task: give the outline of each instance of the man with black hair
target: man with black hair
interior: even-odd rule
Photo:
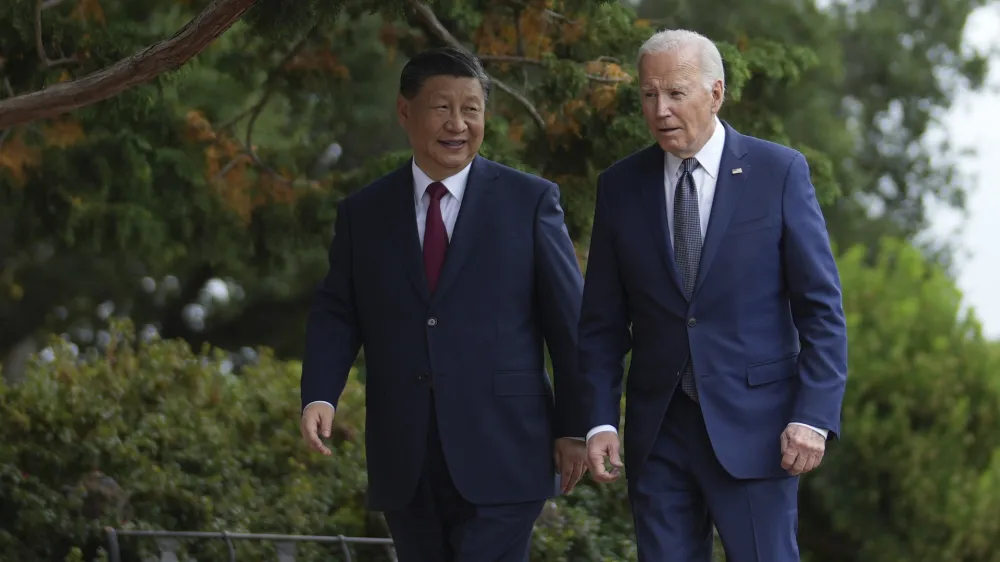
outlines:
[[[361,346],[365,346],[369,507],[385,513],[400,562],[527,562],[532,527],[547,498],[571,491],[586,470],[584,441],[568,429],[579,424],[568,410],[562,383],[576,374],[576,333],[582,296],[582,277],[564,221],[556,184],[479,157],[491,84],[477,57],[453,48],[429,50],[411,59],[402,71],[396,112],[413,148],[413,160],[341,201],[329,254],[330,270],[318,289],[308,323],[302,378],[302,435],[314,450],[331,455],[321,439],[329,436],[337,402]],[[555,394],[545,368],[544,343],[548,348],[560,392]]]

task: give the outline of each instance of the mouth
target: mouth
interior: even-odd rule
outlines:
[[[458,149],[464,147],[468,141],[462,140],[439,140],[439,144],[446,148],[451,149]]]
[[[662,127],[658,129],[659,133],[664,134],[671,134],[677,132],[678,132],[682,129],[678,127]]]

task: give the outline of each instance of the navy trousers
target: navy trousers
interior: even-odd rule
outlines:
[[[635,523],[639,562],[708,562],[712,560],[713,524],[718,530],[728,562],[796,562],[800,560],[797,542],[797,503],[798,477],[752,480],[737,480],[727,473],[715,456],[699,405],[678,389],[674,393],[658,437],[647,461],[636,474],[628,473],[628,488]]]
[[[463,498],[454,485],[447,466],[439,436],[436,416],[432,407],[424,466],[416,494],[406,508],[384,513],[393,540],[399,562],[527,562],[534,523],[544,506],[544,500],[517,504],[489,505],[473,505]]]

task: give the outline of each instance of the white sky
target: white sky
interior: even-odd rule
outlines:
[[[957,234],[963,250],[957,259],[958,283],[964,294],[966,306],[971,307],[984,325],[985,332],[993,339],[1000,339],[1000,215],[1000,190],[996,184],[1000,169],[1000,57],[994,57],[985,91],[975,94],[963,93],[956,102],[944,121],[944,133],[949,135],[957,149],[974,149],[977,153],[961,160],[963,173],[971,176],[967,205],[968,211],[965,218],[937,207],[932,212],[932,233],[943,235]],[[969,19],[965,35],[965,47],[981,51],[1000,49],[1000,6],[993,5],[978,10]]]

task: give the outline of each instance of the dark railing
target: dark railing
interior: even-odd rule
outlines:
[[[213,539],[225,541],[228,548],[230,562],[237,562],[234,540],[246,540],[269,541],[274,543],[278,562],[295,562],[296,545],[300,542],[331,543],[339,543],[345,562],[353,562],[350,545],[366,545],[386,547],[392,560],[396,561],[392,538],[383,538],[266,534],[218,532],[182,532],[151,530],[122,530],[109,527],[105,529],[108,541],[109,562],[121,562],[119,537],[129,536],[154,538],[160,550],[160,562],[177,562],[180,539]]]

